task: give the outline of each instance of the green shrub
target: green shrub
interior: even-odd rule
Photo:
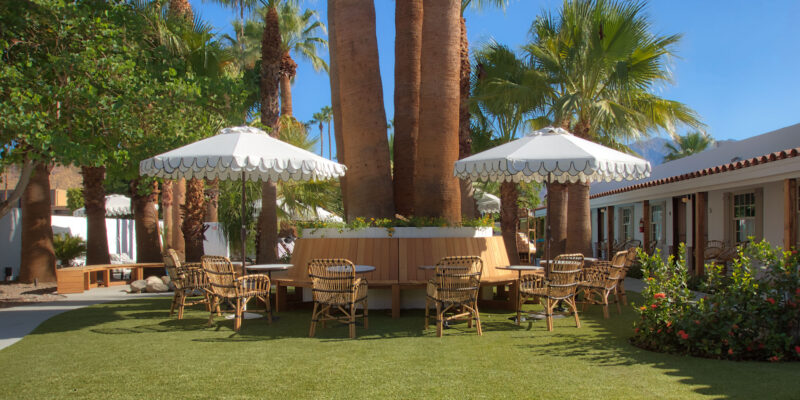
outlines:
[[[731,275],[724,277],[720,266],[706,265],[707,276],[702,285],[709,294],[694,302],[687,285],[687,274],[683,255],[677,262],[671,256],[665,264],[658,254],[651,256],[639,253],[646,285],[643,292],[644,304],[637,308],[642,318],[634,324],[633,343],[652,350],[735,360],[762,360],[767,361],[800,360],[800,272],[797,265],[800,258],[795,250],[783,252],[763,241],[741,248],[731,267]]]
[[[72,260],[78,257],[85,255],[86,251],[86,243],[82,238],[65,233],[66,234],[61,234],[55,235],[53,240],[54,250],[56,257],[61,263],[62,266],[69,266]]]

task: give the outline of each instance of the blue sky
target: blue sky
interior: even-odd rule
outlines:
[[[792,0],[753,1],[749,0],[651,0],[647,9],[656,33],[663,34],[683,33],[683,39],[677,48],[677,57],[671,61],[674,84],[658,89],[663,97],[683,102],[697,111],[708,126],[709,133],[717,139],[742,139],[800,122],[800,22],[800,1]],[[563,2],[552,0],[511,0],[511,4],[504,12],[500,10],[468,11],[466,17],[470,46],[492,39],[516,48],[528,40],[527,32],[533,19],[544,9],[556,10]],[[294,113],[299,120],[306,121],[322,107],[330,104],[329,80],[327,74],[315,72],[307,62],[297,59],[299,66],[293,92]],[[395,0],[375,0],[380,63],[387,119],[393,115],[394,14]],[[222,32],[231,33],[230,23],[238,14],[205,0],[190,0],[194,10]],[[305,0],[303,7],[319,10],[320,19],[327,25],[327,0]]]

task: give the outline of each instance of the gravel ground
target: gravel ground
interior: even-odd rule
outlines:
[[[56,282],[40,283],[38,285],[19,283],[8,283],[4,282],[0,284],[0,308],[5,308],[32,303],[57,301],[66,299],[66,296],[56,294]]]

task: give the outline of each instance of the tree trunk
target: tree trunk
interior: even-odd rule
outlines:
[[[566,249],[567,227],[567,190],[566,185],[557,183],[550,183],[547,189],[547,213],[550,217],[551,233],[552,240],[551,242],[550,257],[553,258],[558,255],[564,254]]]
[[[341,104],[339,100],[340,90],[339,91],[338,69],[337,54],[335,45],[336,41],[334,12],[337,4],[335,0],[328,0],[329,53],[330,57],[329,70],[329,75],[331,90],[331,103],[337,154],[337,162],[341,163],[344,158],[344,150],[341,117]],[[340,189],[342,194],[347,193],[347,175],[339,177]],[[350,220],[349,206],[347,202],[343,200],[343,212],[345,220]]]
[[[213,181],[207,182],[209,187],[205,191],[206,201],[205,222],[218,222],[218,212],[219,186],[219,179],[214,179]]]
[[[105,175],[105,166],[95,167],[82,166],[81,171],[83,179],[84,202],[87,219],[87,246],[86,265],[106,264],[110,264],[110,260],[107,231],[105,220],[105,189],[103,183]]]
[[[168,11],[171,15],[178,16],[182,17],[188,21],[193,21],[193,13],[190,4],[188,0],[169,0]]]
[[[22,197],[21,259],[19,280],[24,283],[31,283],[35,280],[42,282],[51,282],[56,281],[55,268],[56,261],[53,244],[53,235],[51,223],[51,202],[49,178],[51,167],[43,163],[37,163]]]
[[[585,256],[592,256],[591,241],[591,224],[589,195],[590,185],[586,183],[567,184],[568,198],[567,214],[570,218],[570,222],[567,227],[566,248],[566,253],[581,253]]]
[[[140,263],[155,262],[162,262],[161,246],[158,228],[158,213],[156,206],[158,195],[158,184],[154,180],[149,194],[140,194],[139,184],[138,179],[131,182],[131,192],[135,226],[137,257],[136,261]]]
[[[279,86],[282,76],[282,67],[281,37],[279,29],[279,17],[274,4],[268,10],[265,20],[265,29],[262,37],[261,84],[260,88],[261,102],[261,123],[270,128],[269,136],[278,137],[279,129]],[[257,263],[273,263],[277,261],[277,242],[276,187],[274,182],[263,182],[262,187],[262,209],[259,222],[259,228],[257,254]]]
[[[331,128],[331,122],[332,121],[328,120],[327,125],[327,129],[328,149],[329,159],[333,160],[332,155],[332,147]]]
[[[465,18],[460,17],[460,80],[459,89],[460,93],[459,110],[459,159],[465,158],[471,155],[471,139],[469,106],[470,90],[470,79],[471,69],[469,51],[469,45],[467,34]],[[463,218],[475,219],[480,216],[474,194],[474,189],[471,182],[467,180],[460,180],[461,206],[461,213]]]
[[[414,184],[416,215],[430,217],[442,217],[451,222],[461,222],[461,202],[459,182],[453,175],[453,167],[458,158],[460,83],[460,1],[450,0],[424,0],[423,33],[421,60],[420,106],[419,135],[426,143],[417,149],[417,171]]]
[[[397,1],[395,21],[396,26],[395,55],[394,126],[395,131],[394,154],[394,196],[396,213],[406,216],[414,215],[414,180],[419,128],[419,103],[420,86],[423,8],[422,1]]]
[[[335,92],[339,96],[333,103],[337,128],[341,126],[342,142],[337,142],[337,147],[342,147],[343,159],[338,160],[347,166],[347,183],[344,187],[343,197],[348,219],[359,217],[384,218],[394,216],[394,202],[388,141],[386,132],[387,122],[384,108],[375,25],[375,11],[373,0],[329,0],[329,4],[332,24],[337,27],[331,47],[335,56],[335,68],[331,76],[332,81],[337,80]]]
[[[324,138],[323,132],[324,126],[322,121],[320,119],[319,124],[319,128],[320,134],[319,132],[320,146],[320,156],[324,158],[324,142],[323,138]]]
[[[7,195],[6,199],[0,202],[0,218],[4,217],[9,211],[17,206],[17,203],[21,198],[26,189],[36,165],[33,161],[26,160],[21,167],[20,176],[15,187],[11,193],[11,194],[6,193]]]
[[[516,231],[518,223],[518,191],[517,184],[512,182],[502,182],[500,187],[501,203],[501,229],[503,238],[510,264],[519,264],[519,256],[516,245]]]
[[[297,65],[291,57],[289,52],[285,52],[282,56],[281,61],[280,97],[280,115],[292,115],[293,112],[291,87],[293,78],[296,74]]]
[[[169,240],[173,249],[177,252],[180,259],[185,260],[185,241],[182,229],[181,228],[183,224],[183,214],[182,209],[185,203],[186,189],[186,180],[182,178],[172,182],[173,189],[172,192],[173,197],[172,228],[171,233],[172,237]]]
[[[193,178],[187,181],[186,186],[186,201],[183,207],[183,222],[182,229],[186,245],[186,262],[199,262],[204,253],[203,245],[205,228],[204,222],[205,218],[204,183],[202,179]]]
[[[171,249],[173,244],[172,238],[173,234],[173,211],[174,213],[173,204],[174,200],[173,189],[173,180],[165,180],[162,184],[161,197],[161,209],[163,221],[163,230],[162,235],[165,249]]]

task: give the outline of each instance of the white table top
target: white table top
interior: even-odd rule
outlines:
[[[516,271],[543,271],[544,267],[536,265],[511,265],[509,266],[497,267],[497,269]]]
[[[249,265],[245,267],[249,270],[262,271],[278,271],[287,270],[293,267],[293,264],[256,264],[254,265]]]
[[[365,273],[374,271],[377,267],[366,265],[354,265],[356,273]],[[344,272],[349,271],[349,266],[334,266],[326,268],[328,271],[335,272]]]
[[[584,261],[587,262],[596,262],[600,259],[592,257],[591,257],[584,257]],[[546,264],[550,263],[551,260],[540,260],[539,262],[542,264]]]

